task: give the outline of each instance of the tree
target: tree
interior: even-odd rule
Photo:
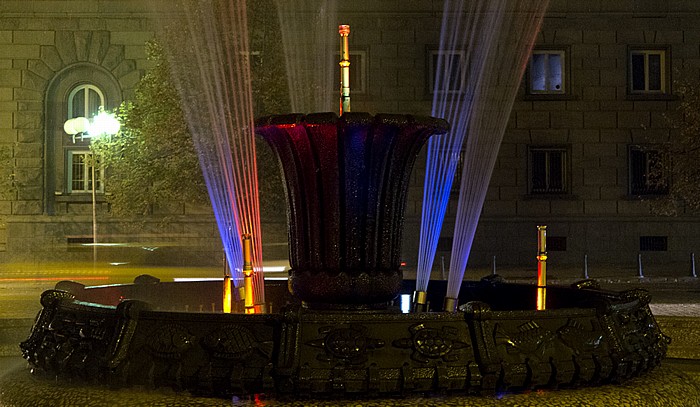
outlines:
[[[671,130],[670,142],[663,146],[662,153],[668,158],[652,169],[652,176],[664,182],[668,182],[668,194],[652,202],[652,208],[655,213],[669,215],[676,215],[684,211],[692,213],[700,213],[700,83],[686,82],[676,83],[676,93],[681,98],[674,112],[667,117]]]
[[[117,114],[122,124],[122,130],[118,136],[93,141],[93,147],[106,166],[107,199],[115,216],[135,216],[149,214],[155,205],[176,201],[209,206],[208,196],[193,142],[184,117],[180,97],[171,79],[168,61],[161,46],[155,40],[146,44],[148,55],[153,65],[137,86],[133,100],[123,103],[118,110]],[[257,57],[252,58],[253,82],[253,94],[257,116],[284,111],[287,103],[282,47],[275,37],[275,30],[279,31],[271,0],[253,2],[249,14],[251,30],[251,49],[258,51]],[[262,216],[276,218],[283,216],[284,198],[279,169],[270,149],[261,138],[257,138],[256,143]]]
[[[183,201],[204,204],[206,200],[206,189],[199,167],[195,150],[183,116],[178,93],[169,80],[168,64],[159,45],[151,41],[147,45],[147,52],[153,65],[137,86],[133,100],[123,103],[117,113],[123,127],[119,136],[94,140],[93,147],[105,164],[107,171],[108,199],[115,215],[143,215],[151,212],[153,205],[170,201]]]

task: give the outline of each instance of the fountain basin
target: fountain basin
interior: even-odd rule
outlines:
[[[527,310],[520,297],[535,299],[535,286],[506,283],[491,278],[464,284],[462,301],[471,298],[456,312],[401,313],[398,308],[348,312],[306,309],[293,301],[275,313],[258,315],[174,311],[200,308],[195,302],[209,301],[209,297],[174,298],[167,310],[158,310],[158,299],[171,290],[170,283],[150,282],[130,285],[94,287],[58,283],[64,290],[50,290],[41,295],[43,307],[28,339],[20,345],[35,374],[106,384],[116,388],[133,386],[166,387],[214,397],[266,393],[282,396],[369,396],[437,392],[492,394],[541,388],[572,387],[619,382],[638,375],[660,364],[669,342],[659,329],[648,306],[650,297],[645,290],[631,290],[618,293],[601,290],[590,279],[570,287],[549,287],[547,299],[558,307],[544,311]],[[108,305],[90,302],[120,292]],[[210,282],[212,288],[198,292],[215,292],[220,283]],[[191,283],[177,283],[180,287],[192,293]]]
[[[295,114],[264,117],[257,120],[255,132],[267,140],[279,159],[287,195],[289,234],[290,290],[308,306],[317,309],[330,308],[382,308],[397,295],[402,285],[401,248],[405,204],[412,167],[423,144],[431,137],[445,134],[449,127],[446,121],[437,118],[394,114],[353,113],[338,116],[333,113]]]

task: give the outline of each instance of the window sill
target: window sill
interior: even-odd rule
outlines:
[[[533,94],[527,93],[523,95],[522,100],[529,101],[566,101],[577,100],[578,98],[571,94],[558,94],[554,93],[550,94]]]
[[[626,96],[626,100],[631,101],[672,101],[677,100],[680,98],[674,94],[664,93],[628,93]]]
[[[579,196],[567,193],[542,193],[540,194],[528,194],[523,196],[523,200],[557,200],[574,201],[579,200]]]
[[[55,201],[59,203],[92,203],[92,197],[90,193],[81,194],[57,195],[55,195]],[[97,193],[94,200],[98,203],[106,202],[105,194],[101,193]]]
[[[630,201],[653,200],[662,200],[668,198],[668,193],[664,193],[666,194],[627,194],[626,199]]]

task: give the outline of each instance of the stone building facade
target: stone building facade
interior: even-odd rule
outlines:
[[[559,60],[561,89],[537,88],[532,67],[524,79],[513,109],[490,185],[469,264],[486,266],[495,255],[499,264],[525,265],[534,263],[536,224],[548,224],[551,262],[562,265],[580,264],[585,254],[591,263],[634,265],[640,252],[650,264],[684,262],[700,245],[700,217],[682,213],[672,218],[652,215],[647,198],[659,191],[644,190],[645,162],[653,157],[638,147],[667,142],[673,129],[666,119],[679,104],[673,89],[677,80],[700,80],[700,4],[694,1],[596,0],[552,0],[536,43],[537,57]],[[97,97],[109,109],[132,97],[134,88],[148,67],[144,44],[155,33],[147,2],[131,0],[23,1],[5,0],[0,3],[0,146],[10,156],[3,164],[3,177],[12,175],[13,185],[0,192],[0,263],[88,260],[91,253],[80,246],[91,234],[91,200],[88,194],[74,192],[68,178],[69,165],[86,147],[84,140],[75,142],[62,130],[74,96]],[[439,44],[442,0],[359,0],[340,3],[339,14],[352,28],[351,44],[362,89],[352,94],[354,111],[430,114],[428,51]],[[196,263],[221,258],[212,214],[199,212],[181,203],[167,209],[173,221],[165,230],[158,225],[159,213],[136,230],[109,216],[103,194],[98,194],[99,234],[126,245],[108,250],[109,261]],[[408,268],[416,264],[424,167],[418,162],[407,205],[404,251]],[[437,255],[448,257],[455,205],[452,200]],[[265,240],[275,247],[286,240],[283,225],[268,225]]]

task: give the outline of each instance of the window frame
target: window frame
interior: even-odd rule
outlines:
[[[570,180],[571,168],[570,169],[571,162],[570,158],[571,154],[571,150],[569,145],[529,145],[527,157],[527,192],[529,196],[536,197],[567,196],[571,196],[571,184]],[[562,153],[561,158],[561,189],[557,190],[547,187],[543,192],[535,188],[534,183],[534,163],[533,152],[558,152]],[[550,175],[546,174],[546,183],[551,184]],[[547,165],[546,171],[549,171],[549,166]]]
[[[429,48],[426,53],[426,65],[427,85],[426,89],[428,90],[427,94],[431,97],[437,94],[458,94],[463,94],[466,92],[467,84],[467,52],[464,50],[444,50]],[[435,76],[437,68],[435,65],[434,61],[437,62],[434,57],[449,54],[454,55],[458,55],[458,62],[460,81],[458,88],[445,91],[437,90],[435,88]]]
[[[671,64],[670,46],[660,47],[656,46],[652,47],[646,46],[629,46],[627,56],[627,90],[628,96],[637,97],[665,97],[671,95]],[[656,90],[649,89],[650,74],[649,69],[649,55],[660,55],[659,77],[660,89]],[[635,73],[633,58],[636,54],[644,56],[644,66],[643,70],[644,80],[644,89],[635,89],[634,85]]]
[[[93,154],[90,148],[91,138],[77,140],[73,139],[66,135],[62,142],[65,152],[64,157],[65,167],[63,173],[64,193],[68,195],[92,193],[92,189],[73,189],[73,176],[74,156],[85,154],[89,155]],[[99,107],[104,107],[105,101],[104,93],[96,84],[84,82],[86,83],[78,83],[73,86],[68,94],[66,120],[78,117],[73,110],[74,99],[80,91],[85,91],[83,98],[83,112],[87,113],[85,117],[90,119],[96,115],[99,111]],[[95,189],[95,193],[104,194],[104,168],[96,169],[96,178],[95,182],[98,187]],[[90,103],[90,91],[94,91],[99,98],[98,111],[96,112],[89,111]],[[86,173],[88,177],[85,182],[88,187],[91,181],[89,178],[91,166],[86,164]]]
[[[630,144],[628,148],[628,195],[631,197],[663,197],[669,195],[671,182],[670,175],[666,170],[668,166],[670,158],[666,150],[662,145],[656,144]],[[662,172],[661,176],[665,181],[665,187],[659,187],[649,186],[649,182],[648,178],[650,170],[649,153],[658,154],[662,164]],[[635,175],[634,171],[640,167],[633,163],[633,152],[645,153],[644,162],[645,171],[641,174]],[[635,179],[644,179],[645,188],[635,189]]]
[[[89,160],[87,160],[87,156],[92,156],[94,153],[88,148],[69,148],[66,152],[66,189],[68,194],[88,194],[92,193],[91,182],[92,184],[92,177],[91,170],[93,166],[89,164]],[[84,189],[73,189],[73,168],[75,160],[75,156],[85,156],[86,158],[84,173],[85,178],[82,182],[86,185]],[[96,183],[95,193],[104,193],[104,166],[100,163],[95,170],[95,185]]]
[[[91,83],[82,83],[84,84],[79,84],[72,88],[69,94],[67,108],[68,106],[68,111],[66,119],[67,120],[74,118],[78,116],[73,113],[73,105],[74,99],[78,92],[82,90],[86,91],[84,95],[83,106],[85,112],[87,112],[88,108],[90,105],[89,101],[90,91],[94,91],[99,96],[99,102],[98,106],[105,106],[105,99],[104,94],[100,88],[95,85]],[[89,119],[88,115],[84,116]]]
[[[568,67],[569,65],[568,50],[563,48],[535,48],[531,53],[527,67],[527,92],[529,95],[544,96],[557,96],[569,94],[569,88]],[[537,90],[533,88],[534,81],[533,76],[534,71],[533,66],[534,61],[533,56],[536,55],[545,55],[547,62],[550,55],[556,55],[560,56],[561,60],[560,64],[561,86],[560,90],[551,89]],[[549,75],[545,75],[545,84],[549,83],[548,82]],[[544,66],[546,68],[550,65],[545,62]]]
[[[360,49],[352,49],[349,51],[350,63],[350,87],[351,95],[365,95],[367,91],[367,51]],[[335,78],[340,78],[340,67],[336,62],[334,69]],[[338,51],[337,55],[340,60],[340,54]],[[355,78],[359,77],[359,81]],[[359,82],[359,86],[355,85]]]

